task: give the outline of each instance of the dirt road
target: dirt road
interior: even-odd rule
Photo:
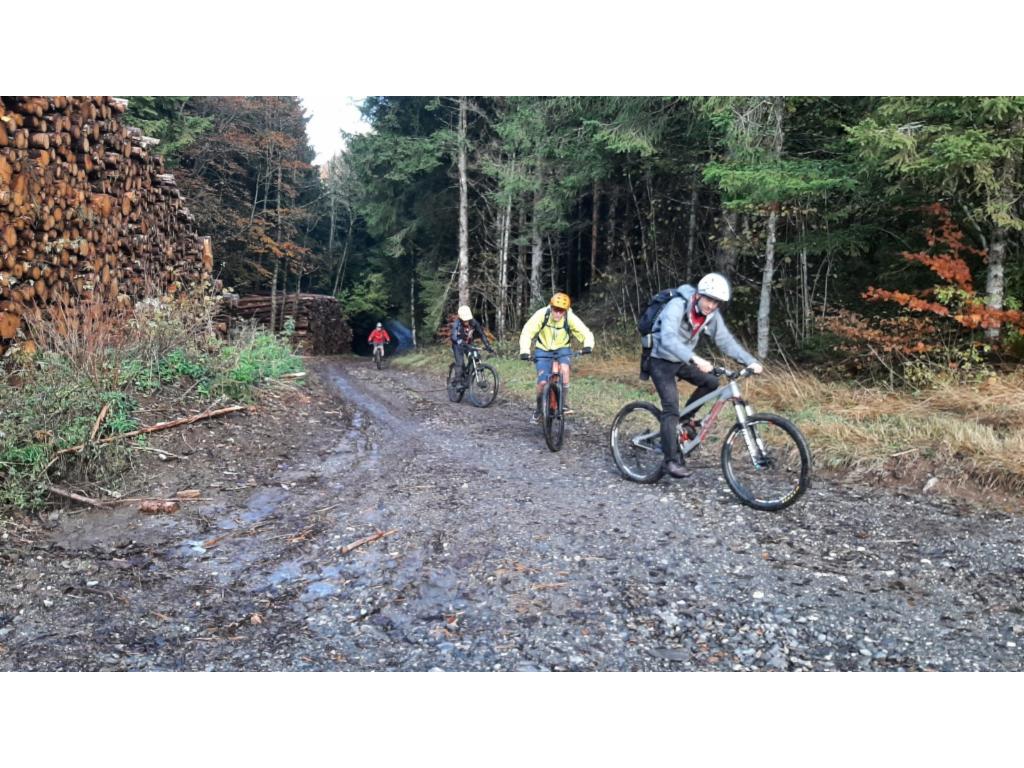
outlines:
[[[145,496],[197,488],[203,496],[174,515],[140,515],[135,506],[60,515],[47,533],[11,531],[0,544],[0,670],[785,670],[860,669],[1021,670],[1024,639],[1024,517],[968,509],[873,487],[849,487],[819,480],[796,506],[781,513],[759,513],[739,505],[725,486],[713,456],[691,481],[638,486],[617,476],[604,443],[604,426],[576,419],[559,454],[549,452],[525,409],[501,395],[490,409],[448,403],[440,377],[348,358],[311,360],[307,390],[249,416],[203,423],[163,436],[161,446],[183,458],[148,469]],[[379,531],[388,535],[346,549]]]

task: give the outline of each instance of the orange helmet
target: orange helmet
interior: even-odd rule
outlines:
[[[550,306],[555,309],[564,310],[569,310],[571,303],[570,297],[566,293],[558,292],[551,297]]]

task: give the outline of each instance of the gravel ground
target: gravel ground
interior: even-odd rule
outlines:
[[[524,407],[501,395],[488,410],[447,402],[441,377],[344,358],[310,360],[307,390],[251,415],[198,424],[160,439],[185,461],[154,467],[145,490],[151,496],[198,488],[205,499],[173,515],[140,515],[133,506],[59,515],[48,532],[10,529],[0,544],[0,670],[1021,670],[1024,640],[1024,518],[875,487],[817,480],[797,505],[780,513],[758,512],[737,504],[713,459],[690,479],[640,487],[618,477],[604,442],[604,426],[576,417],[560,454],[550,453]],[[346,552],[341,548],[377,532],[391,532]]]

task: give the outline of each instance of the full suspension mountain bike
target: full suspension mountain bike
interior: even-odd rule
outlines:
[[[377,369],[380,370],[383,366],[384,352],[384,348],[383,344],[374,344],[373,357]]]
[[[498,391],[499,382],[498,373],[494,367],[481,361],[481,349],[477,347],[468,347],[465,352],[462,376],[457,375],[455,362],[451,363],[449,367],[446,386],[450,402],[460,402],[467,392],[473,405],[477,407],[489,407],[494,401]]]
[[[731,402],[735,408],[736,420],[724,438],[721,449],[721,467],[726,483],[743,504],[762,510],[780,510],[794,503],[810,487],[811,453],[804,436],[792,422],[778,415],[755,412],[742,396],[738,381],[752,374],[749,368],[736,372],[718,366],[712,373],[729,380],[724,385],[688,406],[681,412],[677,434],[683,457],[692,454],[711,434],[722,409]],[[609,435],[610,447],[615,464],[623,477],[641,483],[655,483],[664,473],[664,458],[661,447],[660,426],[662,411],[649,401],[634,401],[624,406],[615,417]],[[690,420],[703,405],[713,403],[710,413],[700,423]]]

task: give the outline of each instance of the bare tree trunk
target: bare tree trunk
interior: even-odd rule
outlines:
[[[736,265],[738,253],[738,234],[739,216],[737,212],[724,210],[718,224],[717,244],[715,258],[715,269],[726,276],[731,277]]]
[[[416,330],[416,303],[415,280],[416,276],[415,259],[414,254],[410,253],[410,257],[412,262],[412,268],[410,271],[410,328],[412,336],[412,345],[414,349],[417,347]]]
[[[459,96],[458,157],[459,183],[459,272],[458,286],[459,300],[460,305],[468,305],[470,300],[469,287],[468,209],[467,152],[467,108],[465,96]]]
[[[528,307],[528,301],[530,282],[527,266],[527,254],[528,248],[527,244],[522,236],[526,230],[528,207],[526,196],[521,196],[519,207],[519,221],[517,231],[519,235],[519,242],[517,246],[517,285],[518,291],[516,307],[517,311],[517,326],[522,321],[526,314]]]
[[[769,218],[767,228],[767,240],[758,313],[757,349],[758,357],[763,358],[767,356],[769,343],[770,329],[771,287],[774,270],[774,252],[776,240],[776,230],[778,213],[777,206],[773,206]]]
[[[799,260],[801,292],[801,340],[806,339],[810,331],[812,319],[812,312],[808,268],[807,250],[805,236],[805,221],[801,217],[801,243]]]
[[[992,232],[988,254],[988,264],[986,280],[986,304],[990,309],[997,310],[1004,309],[1005,263],[1009,233],[1007,227],[998,224]],[[1005,159],[1002,174],[1002,201],[1005,205],[1008,214],[1014,205],[1012,186],[1015,181],[1020,161],[1015,155]],[[985,337],[993,342],[999,339],[1001,330],[999,326],[985,330]],[[1018,119],[1011,128],[1011,134],[1017,136],[1024,133],[1024,120]]]
[[[767,238],[758,317],[757,348],[758,357],[764,359],[768,354],[770,334],[771,289],[774,271],[774,255],[779,204],[775,202],[772,206],[767,225]],[[773,139],[773,152],[777,158],[781,157],[783,141],[783,123],[784,97],[773,97],[772,102],[775,121],[775,127]]]
[[[329,264],[333,263],[332,256],[333,258],[334,243],[337,221],[335,191],[333,187],[332,180],[329,176],[328,181],[328,193],[330,205],[329,212],[329,238],[327,252],[327,261]],[[340,276],[340,263],[336,271],[333,295],[337,295],[338,280]]]
[[[504,211],[498,216],[499,224],[498,294],[497,311],[497,330],[499,338],[504,338],[506,329],[508,302],[508,269],[511,232],[512,196],[509,195]]]
[[[534,307],[542,305],[542,285],[543,245],[540,228],[539,210],[541,195],[540,187],[534,192],[533,207],[533,213],[531,225],[531,243],[532,241],[530,280],[530,305]]]
[[[992,232],[988,253],[986,283],[986,304],[990,309],[999,310],[1003,309],[1004,293],[1004,287],[1005,259],[1007,247],[1007,231],[1006,227],[996,226]],[[997,341],[1000,336],[1000,326],[985,329],[985,337],[991,341]]]
[[[550,269],[549,274],[550,290],[550,294],[553,294],[557,289],[556,281],[557,265],[557,254],[553,243],[550,236],[547,236],[548,250],[550,254]]]
[[[693,272],[695,240],[696,236],[696,219],[698,199],[698,187],[695,179],[691,192],[686,255],[685,268],[684,272],[685,276],[684,283],[690,283]]]
[[[277,281],[280,264],[280,259],[274,257],[274,268],[272,280],[271,293],[270,329],[272,333],[275,331],[275,313],[277,301]]]
[[[281,198],[282,170],[282,164],[279,158],[277,169],[277,198],[276,202],[277,206],[276,210],[277,214],[277,242],[280,247],[282,240]],[[280,259],[275,259],[275,279],[272,292],[271,311],[271,332],[277,331],[278,325],[276,315],[276,307],[277,303],[276,296],[277,290],[276,277],[278,269],[277,261]],[[284,308],[282,304],[281,310],[283,315]]]
[[[600,191],[596,180],[593,184],[592,199],[591,236],[590,267],[589,284],[592,287],[597,278],[598,231],[600,199]]]

